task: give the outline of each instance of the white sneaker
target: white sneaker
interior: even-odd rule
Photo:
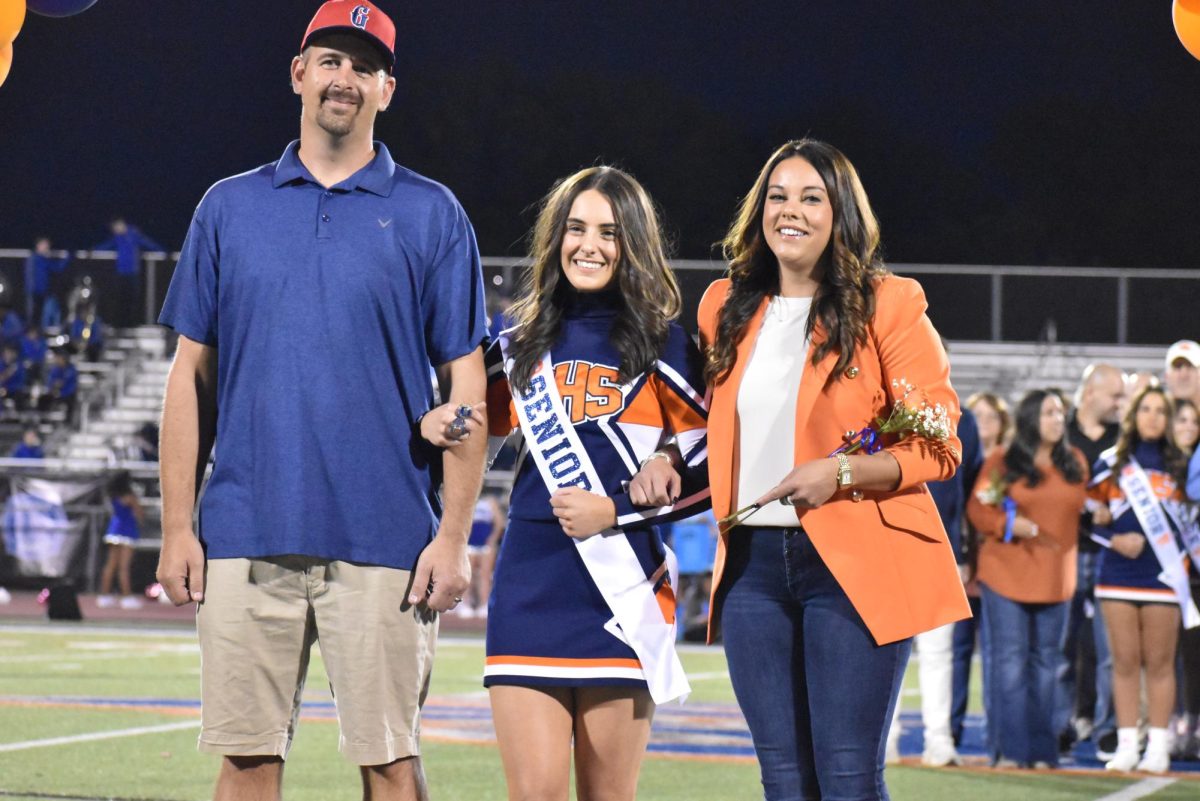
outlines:
[[[465,603],[457,607],[455,611],[458,616],[464,619],[470,619],[475,617],[475,608]]]
[[[120,599],[120,608],[127,610],[134,610],[142,608],[143,605],[141,600],[135,596],[126,596]]]
[[[116,606],[116,599],[111,595],[99,595],[96,599],[96,605],[101,608],[110,608]]]
[[[961,765],[961,759],[955,748],[951,739],[936,738],[926,743],[922,758],[922,764],[931,767],[944,767],[954,765]]]
[[[1112,759],[1105,763],[1105,769],[1109,771],[1124,772],[1129,772],[1134,770],[1139,764],[1139,753],[1135,750],[1122,750],[1118,749]]]
[[[486,619],[489,613],[487,604],[485,603],[479,606],[475,609],[475,613],[476,617],[482,619]]]
[[[1148,749],[1136,767],[1136,771],[1157,774],[1165,773],[1170,767],[1170,755],[1168,751],[1156,749]]]
[[[0,587],[0,605],[10,604],[12,598],[11,594],[6,588]]]

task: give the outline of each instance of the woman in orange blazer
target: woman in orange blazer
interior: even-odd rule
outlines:
[[[854,168],[837,149],[815,140],[798,140],[777,149],[759,174],[724,242],[730,276],[711,284],[699,306],[699,328],[710,387],[709,464],[713,506],[718,519],[753,502],[760,506],[746,524],[722,529],[714,569],[709,639],[721,629],[734,690],[751,729],[767,801],[820,797],[888,798],[883,776],[885,736],[915,634],[970,616],[950,546],[925,482],[950,478],[959,464],[958,405],[941,341],[926,315],[926,300],[917,282],[888,274],[879,255],[879,229]],[[878,452],[833,456],[851,434],[890,414],[897,399],[911,407],[940,404],[949,426],[944,438],[885,436]]]

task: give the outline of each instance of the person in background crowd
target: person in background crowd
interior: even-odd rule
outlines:
[[[1145,371],[1139,371],[1127,375],[1126,388],[1120,412],[1120,416],[1123,420],[1128,413],[1131,400],[1143,390],[1148,387],[1161,387],[1162,383],[1156,374]]]
[[[1146,530],[1146,526],[1164,519],[1152,512],[1182,499],[1187,461],[1173,442],[1172,405],[1161,387],[1145,387],[1131,400],[1116,446],[1103,454],[1096,467],[1092,495],[1099,505],[1094,510],[1094,537],[1106,549],[1101,552],[1095,594],[1101,605],[1113,661],[1113,695],[1118,725],[1116,754],[1105,764],[1108,770],[1162,773],[1170,767],[1169,719],[1175,703],[1175,658],[1182,610],[1192,603],[1186,579],[1175,588],[1159,578],[1180,567],[1181,556],[1174,532],[1170,528]],[[1149,727],[1147,745],[1141,760],[1138,732],[1140,693],[1143,671],[1145,675]],[[1147,498],[1144,505],[1135,505],[1139,497]]]
[[[1097,612],[1094,591],[1099,546],[1092,539],[1092,513],[1085,508],[1080,515],[1078,530],[1078,566],[1076,590],[1070,606],[1063,647],[1064,660],[1059,672],[1055,727],[1059,734],[1060,752],[1066,753],[1077,740],[1093,738],[1099,750],[1112,750],[1116,743],[1116,723],[1111,701],[1111,661],[1103,621]],[[1070,443],[1082,453],[1089,468],[1096,463],[1101,453],[1116,444],[1126,383],[1124,372],[1109,364],[1092,364],[1085,368],[1075,394],[1074,407],[1068,416],[1067,433]]]
[[[124,609],[136,609],[141,607],[141,601],[131,590],[131,569],[134,547],[139,538],[144,515],[140,501],[133,487],[130,474],[126,471],[120,471],[109,481],[106,492],[110,502],[112,513],[104,538],[108,547],[106,561],[100,576],[97,605],[104,608],[114,606],[118,601],[110,594],[115,577],[121,594],[120,607]]]
[[[72,317],[68,322],[67,332],[70,338],[71,346],[89,362],[99,361],[105,344],[105,325],[98,312],[94,301],[78,305]]]
[[[12,401],[18,409],[23,409],[26,405],[28,397],[28,390],[26,372],[20,356],[19,345],[7,343],[2,347],[2,358],[0,358],[0,398]]]
[[[109,224],[110,237],[94,247],[92,251],[115,251],[115,272],[117,279],[116,303],[113,307],[117,326],[124,327],[146,322],[142,319],[144,302],[141,297],[142,273],[141,255],[145,251],[165,251],[165,248],[120,217],[115,217]]]
[[[11,454],[11,458],[34,459],[43,459],[45,456],[40,437],[37,430],[31,427],[24,430],[22,439],[14,448]]]
[[[51,239],[40,236],[35,242],[33,250],[25,262],[24,281],[26,300],[25,314],[32,324],[41,319],[44,304],[47,298],[51,294],[53,277],[64,271],[71,258],[69,250],[64,257],[57,257],[53,255]]]
[[[952,730],[954,634],[961,621],[915,635],[915,644],[918,657],[918,677],[921,699],[921,713],[924,735],[922,764],[933,767],[961,764]],[[976,421],[970,410],[963,407],[957,431],[962,444],[962,462],[959,469],[952,478],[927,484],[950,540],[965,585],[969,580],[964,547],[965,511],[967,495],[973,488],[983,460]],[[888,739],[888,761],[899,760],[898,744],[901,733],[898,704]]]
[[[1170,346],[1165,357],[1164,380],[1165,387],[1172,398],[1188,400],[1196,404],[1200,404],[1200,344],[1192,340],[1180,340]]]
[[[964,407],[970,409],[976,421],[980,442],[980,447],[985,457],[996,447],[1006,444],[1011,433],[1011,418],[1008,404],[1000,397],[990,392],[980,392],[969,396]]]
[[[77,402],[78,370],[72,362],[70,354],[66,348],[59,348],[54,351],[53,362],[46,379],[46,392],[41,396],[40,405],[43,410],[58,406],[65,408],[68,420],[73,420]]]
[[[978,640],[982,639],[979,623],[982,615],[979,585],[976,576],[978,548],[978,536],[969,520],[965,520],[962,550],[962,560],[959,564],[972,614],[969,618],[955,622],[953,642],[953,683],[951,707],[951,733],[956,748],[961,745],[969,700],[969,688],[972,663]],[[971,411],[977,426],[980,454],[985,457],[1000,444],[1007,444],[1011,431],[1011,418],[1008,405],[1003,399],[990,392],[980,392],[969,396],[964,407]],[[963,486],[967,493],[973,492],[974,479]],[[983,695],[986,701],[986,686]]]
[[[464,600],[456,611],[462,618],[487,617],[497,546],[503,533],[506,521],[499,499],[494,492],[484,492],[476,502],[471,529],[468,539],[468,551],[471,567],[471,585],[463,596]]]
[[[984,463],[967,507],[969,518],[981,535],[978,575],[982,588],[984,640],[983,645],[989,751],[994,767],[1052,768],[1060,755],[1054,723],[1056,674],[1061,658],[1061,639],[1070,600],[1075,592],[1078,518],[1086,498],[1087,465],[1082,453],[1071,446],[1066,431],[1065,411],[1059,395],[1048,390],[1033,390],[1022,399],[1015,414],[1015,435],[1009,444],[993,451]]]
[[[1173,431],[1176,445],[1189,459],[1196,450],[1197,443],[1200,439],[1200,419],[1196,402],[1188,398],[1173,396],[1175,402]]]
[[[7,345],[17,345],[25,329],[24,324],[19,313],[13,307],[3,304],[0,308],[0,344]]]
[[[42,330],[46,332],[57,331],[63,325],[63,317],[61,307],[57,298],[53,296],[49,296],[44,300],[40,317],[40,326]]]
[[[1180,633],[1177,683],[1179,688],[1173,741],[1172,758],[1183,760],[1200,760],[1200,627],[1190,629],[1181,628]],[[1200,438],[1200,419],[1197,406],[1193,401],[1180,398],[1175,401],[1173,433],[1177,447],[1200,469],[1200,461],[1196,460],[1197,443]],[[1200,566],[1193,563],[1191,567],[1191,592],[1193,599],[1200,598]],[[1193,496],[1191,469],[1189,465],[1187,496],[1194,502],[1200,500],[1200,496]]]
[[[20,351],[20,357],[30,381],[39,381],[43,375],[48,352],[48,346],[45,338],[37,325],[31,323],[27,328],[19,343]]]

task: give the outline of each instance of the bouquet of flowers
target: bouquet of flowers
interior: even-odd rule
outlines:
[[[883,448],[882,437],[886,435],[897,435],[901,440],[913,435],[936,441],[946,441],[952,432],[948,408],[939,402],[931,406],[925,400],[916,406],[910,405],[908,398],[916,388],[902,377],[891,382],[893,389],[901,393],[895,401],[887,418],[877,417],[873,423],[856,432],[848,432],[843,438],[846,443],[830,453],[831,457],[839,453],[850,454],[860,450],[867,454],[874,454]],[[726,529],[743,523],[761,507],[757,504],[751,504],[722,519],[719,524]]]

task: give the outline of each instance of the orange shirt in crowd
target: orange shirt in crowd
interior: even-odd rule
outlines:
[[[1055,467],[1038,464],[1043,479],[1032,489],[1023,478],[1007,488],[1007,494],[1017,503],[1017,513],[1037,524],[1039,531],[1037,538],[1022,539],[1014,537],[1011,542],[1003,542],[1007,517],[1001,506],[981,501],[980,494],[988,495],[993,482],[1000,480],[1006,471],[1004,463],[1005,448],[996,448],[986,458],[967,506],[968,519],[979,533],[978,579],[990,589],[1009,600],[1025,603],[1056,603],[1071,599],[1076,589],[1079,518],[1086,498],[1088,467],[1082,452],[1072,449],[1082,468],[1084,479],[1076,484],[1069,483]]]

